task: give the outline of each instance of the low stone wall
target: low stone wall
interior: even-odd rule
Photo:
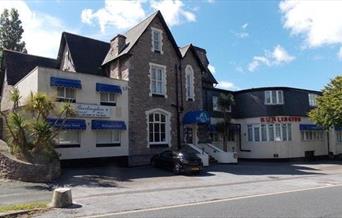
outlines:
[[[52,163],[48,165],[33,164],[25,162],[16,159],[11,155],[5,153],[7,152],[0,152],[0,178],[10,179],[23,181],[28,182],[50,182],[55,179],[59,177],[61,173],[60,163],[56,161],[56,163]]]

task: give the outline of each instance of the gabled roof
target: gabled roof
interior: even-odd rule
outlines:
[[[2,67],[7,70],[6,71],[7,81],[9,85],[14,85],[20,80],[33,70],[36,66],[51,68],[57,68],[58,64],[56,59],[54,59],[43,57],[31,55],[15,51],[4,49],[3,53],[4,57]],[[4,78],[4,75],[1,75],[1,81]],[[2,81],[1,85],[2,87],[3,82],[4,81]]]
[[[104,65],[122,56],[129,54],[130,51],[144,32],[145,32],[147,28],[153,20],[157,17],[159,18],[169,38],[175,49],[178,56],[181,57],[181,54],[178,48],[177,44],[170,31],[160,11],[157,11],[135,26],[133,27],[124,34],[123,34],[126,38],[126,45],[122,51],[117,55],[115,55],[110,49],[108,52],[102,64],[103,65]]]
[[[75,70],[77,72],[92,74],[98,75],[102,75],[104,73],[101,69],[101,64],[110,48],[110,43],[105,42],[98,40],[70,33],[64,32],[62,34],[61,42],[58,54],[58,60],[60,64],[66,42],[67,46],[68,44],[69,51],[74,64]]]
[[[195,57],[200,64],[202,68],[203,70],[204,68],[204,72],[203,76],[202,76],[205,81],[217,84],[218,83],[215,78],[212,74],[208,68],[209,61],[207,60],[206,53],[205,49],[200,48],[192,45],[193,44],[190,44],[180,48],[179,49],[182,55],[182,58],[184,58],[188,51],[192,51]]]

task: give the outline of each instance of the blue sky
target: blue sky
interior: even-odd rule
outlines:
[[[100,0],[94,1],[37,0],[33,1],[1,1],[0,9],[7,7],[14,7],[18,9],[23,22],[25,32],[24,37],[29,53],[43,56],[56,57],[62,31],[72,32],[101,40],[108,41],[118,33],[122,33],[157,9],[161,10],[179,46],[190,43],[206,49],[212,70],[215,76],[220,83],[219,87],[229,89],[242,89],[267,86],[286,86],[319,90],[332,78],[340,74],[342,70],[342,16],[340,12],[342,8],[342,1],[252,1],[196,0],[158,0],[112,1]]]

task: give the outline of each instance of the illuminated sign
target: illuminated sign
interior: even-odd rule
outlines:
[[[260,119],[261,123],[274,123],[278,122],[276,123],[291,122],[301,122],[301,117],[295,116],[269,116],[267,117],[261,117]]]

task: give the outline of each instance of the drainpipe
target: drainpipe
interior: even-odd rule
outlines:
[[[180,127],[180,114],[179,97],[179,87],[178,80],[179,80],[178,76],[179,76],[177,64],[175,64],[175,71],[176,77],[175,81],[176,93],[176,109],[177,129],[177,148],[179,149],[181,148],[181,144]]]

